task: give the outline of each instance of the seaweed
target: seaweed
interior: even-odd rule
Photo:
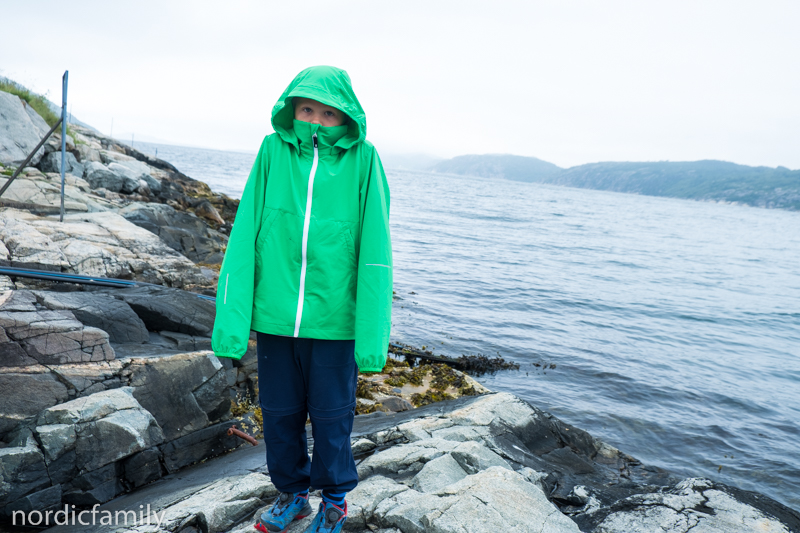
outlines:
[[[407,373],[403,373],[396,376],[391,376],[385,379],[384,383],[393,387],[401,387],[405,385],[408,381],[405,375]]]
[[[358,379],[356,391],[356,397],[366,399],[373,400],[374,398],[371,392],[378,388],[376,384],[364,379],[359,375]]]
[[[456,372],[450,367],[444,364],[431,365],[433,366],[431,371],[433,378],[431,382],[431,387],[438,390],[443,391],[452,386],[453,388],[460,389],[463,385],[463,375]]]
[[[453,396],[445,392],[434,390],[429,390],[422,394],[416,393],[411,396],[411,402],[415,407],[419,407],[431,404],[436,402],[454,399]]]
[[[357,402],[355,411],[355,415],[369,414],[370,413],[375,412],[378,404],[369,404],[362,402]]]
[[[451,366],[473,375],[478,376],[488,373],[492,374],[501,370],[519,370],[519,363],[505,361],[501,356],[491,357],[482,354],[474,355],[463,355],[457,358],[435,355],[423,345],[421,350],[407,345],[392,343],[389,347],[389,352],[396,355],[403,356],[412,369],[418,359]]]
[[[480,354],[476,355],[462,355],[456,360],[458,365],[466,372],[476,376],[480,376],[487,373],[493,374],[501,370],[519,370],[520,366],[518,363],[508,362],[503,358],[499,356],[495,357],[490,357]]]

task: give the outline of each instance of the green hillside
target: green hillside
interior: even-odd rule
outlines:
[[[605,162],[588,164],[564,169],[536,158],[505,155],[471,155],[458,157],[438,163],[431,169],[438,172],[545,183],[573,187],[700,200],[735,202],[751,206],[800,210],[800,170],[790,170],[784,167],[753,167],[722,161],[708,160],[692,162]]]
[[[439,162],[432,166],[431,171],[454,174],[506,179],[521,181],[538,181],[547,176],[551,176],[561,171],[561,168],[551,163],[532,157],[528,157],[505,154],[488,154],[484,155],[466,155]]]

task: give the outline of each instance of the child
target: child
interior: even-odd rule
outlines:
[[[322,500],[316,518],[306,532],[340,532],[347,515],[346,493],[356,487],[358,479],[350,445],[358,371],[380,371],[385,364],[390,330],[392,291],[392,258],[389,225],[389,189],[376,149],[366,139],[366,118],[345,71],[321,65],[304,70],[290,83],[271,112],[275,133],[265,137],[243,193],[220,274],[217,295],[217,312],[212,342],[216,356],[240,359],[246,352],[251,329],[257,332],[258,378],[269,473],[280,495],[270,510],[262,514],[256,528],[262,531],[284,531],[293,520],[309,515],[308,488],[322,489]],[[313,457],[309,462],[305,425],[310,417],[314,442]]]

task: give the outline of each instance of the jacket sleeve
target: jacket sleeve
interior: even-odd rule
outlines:
[[[385,365],[391,326],[391,314],[393,279],[393,269],[389,219],[390,198],[388,184],[379,156],[375,150],[370,165],[369,174],[361,189],[361,226],[359,243],[355,333],[355,358],[360,370],[368,372],[379,372]]]
[[[255,269],[255,244],[262,222],[268,165],[266,138],[253,166],[242,195],[228,243],[219,277],[216,300],[216,315],[212,337],[212,348],[216,356],[241,359],[247,350],[250,332],[253,304]]]

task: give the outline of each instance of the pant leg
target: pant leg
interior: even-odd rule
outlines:
[[[314,339],[308,374],[308,411],[311,419],[314,447],[311,468],[311,485],[316,489],[327,490],[334,493],[347,492],[356,487],[358,478],[350,441],[355,411],[358,367],[355,362],[354,354],[355,340],[326,340]]]
[[[311,467],[307,451],[306,422],[307,418],[306,395],[306,378],[299,360],[295,344],[296,339],[285,337],[258,333],[257,340],[259,399],[262,410],[268,469],[272,482],[279,491],[292,493],[305,491],[309,488]]]

